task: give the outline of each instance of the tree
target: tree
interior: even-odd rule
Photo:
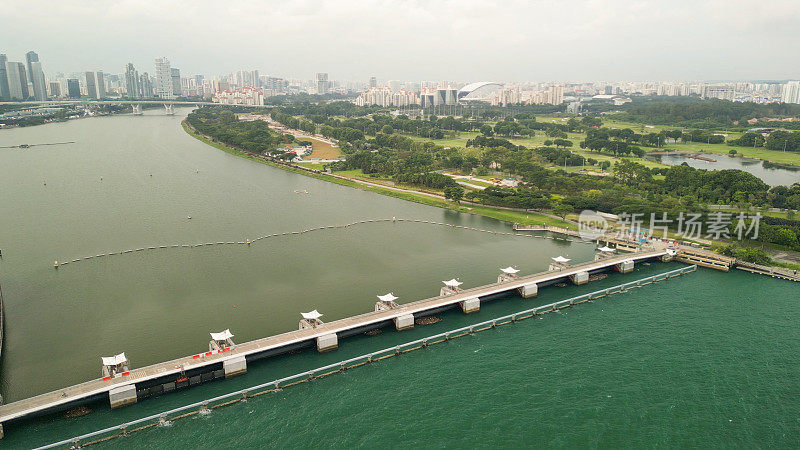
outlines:
[[[387,124],[381,128],[381,132],[388,135],[394,133],[394,129],[389,125]]]
[[[479,128],[480,133],[488,137],[490,137],[494,135],[494,131],[491,125],[485,124]]]
[[[446,199],[449,199],[459,204],[464,195],[464,189],[460,186],[452,186],[444,189],[444,195]]]
[[[572,212],[572,208],[570,205],[562,203],[557,203],[553,208],[553,213],[563,219],[570,213]]]
[[[561,138],[557,139],[554,139],[553,142],[557,147],[571,147],[573,146],[573,142],[565,139],[559,139]]]

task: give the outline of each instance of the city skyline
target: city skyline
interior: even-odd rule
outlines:
[[[552,2],[400,2],[300,2],[269,4],[240,2],[221,10],[199,2],[177,2],[150,8],[145,2],[79,6],[43,1],[24,9],[5,7],[6,24],[0,34],[6,44],[5,52],[17,60],[33,47],[46,62],[46,71],[80,72],[90,68],[116,73],[129,62],[148,68],[156,55],[169,55],[186,73],[221,74],[238,67],[252,67],[274,76],[313,79],[318,72],[327,72],[334,80],[403,79],[456,79],[520,81],[585,80],[796,80],[800,61],[785,56],[790,42],[797,41],[800,14],[790,1],[776,0],[755,5],[738,2],[673,2],[668,5],[653,1],[604,3],[585,0],[566,5]],[[73,24],[89,20],[96,29],[91,35],[71,34]],[[166,26],[164,17],[183,17]],[[98,45],[98,36],[106,36],[104,43]],[[70,40],[57,38],[70,33]],[[300,29],[304,39],[296,39]]]

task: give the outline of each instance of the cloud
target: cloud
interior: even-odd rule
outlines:
[[[365,79],[372,74],[384,79],[527,80],[741,78],[795,77],[800,68],[800,59],[786,60],[788,45],[799,40],[800,9],[790,0],[747,1],[743,0],[670,1],[640,0],[459,0],[346,0],[190,1],[122,0],[113,2],[37,0],[20,8],[16,2],[0,0],[0,41],[11,59],[19,60],[30,48],[39,52],[46,70],[70,72],[96,68],[119,73],[126,62],[133,61],[143,71],[152,67],[154,57],[165,55],[186,73],[220,74],[243,68],[257,68],[268,74],[311,78],[316,71],[328,71],[334,79]]]

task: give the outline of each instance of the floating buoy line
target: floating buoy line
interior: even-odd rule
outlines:
[[[414,223],[453,228],[497,235],[547,239],[569,242],[587,243],[594,245],[594,243],[568,237],[559,237],[545,234],[533,234],[529,232],[507,232],[488,230],[465,226],[419,219],[403,219],[394,217],[389,219],[374,219],[358,221],[346,224],[324,226],[296,231],[289,231],[262,236],[254,239],[245,239],[241,241],[222,241],[188,244],[154,245],[119,251],[115,251],[60,261],[56,260],[53,266],[57,269],[68,264],[100,258],[139,252],[173,248],[191,248],[224,245],[243,245],[250,246],[261,240],[292,235],[299,235],[316,231],[331,229],[341,229],[363,224],[388,222],[397,223]]]

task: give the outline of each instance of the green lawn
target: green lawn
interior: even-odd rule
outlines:
[[[484,187],[488,187],[495,186],[494,184],[473,179],[467,179],[463,178],[461,179],[457,179],[457,181],[461,181],[472,185]]]

